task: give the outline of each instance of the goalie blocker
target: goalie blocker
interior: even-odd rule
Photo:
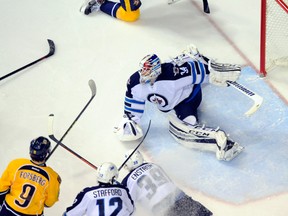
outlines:
[[[216,156],[218,160],[230,161],[240,153],[244,148],[237,143],[229,139],[228,138],[224,131],[223,131],[218,128],[213,128],[205,127],[205,125],[201,125],[197,124],[195,125],[191,125],[180,120],[174,115],[169,115],[169,132],[176,141],[181,144],[188,148],[192,148],[202,150],[216,152]]]
[[[124,115],[123,118],[118,127],[114,127],[114,133],[116,133],[120,141],[133,141],[138,139],[142,137],[143,136],[143,132],[140,126],[134,121],[126,115]]]

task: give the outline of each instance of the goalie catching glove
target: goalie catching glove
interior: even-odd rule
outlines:
[[[209,69],[210,73],[209,78],[209,82],[213,84],[218,86],[222,86],[226,87],[228,86],[227,81],[237,81],[240,75],[241,71],[241,66],[239,65],[227,64],[217,63],[214,61],[209,60]]]
[[[114,128],[114,133],[116,133],[120,141],[133,141],[138,139],[142,137],[143,135],[143,133],[141,127],[134,121],[126,115],[124,115],[122,120],[119,125],[119,126]]]
[[[209,82],[215,85],[227,87],[228,86],[227,81],[237,81],[240,75],[241,71],[241,67],[240,65],[232,64],[228,64],[218,63],[206,57],[201,54],[200,53],[196,46],[192,44],[189,44],[186,49],[182,52],[183,54],[171,60],[177,63],[176,64],[180,65],[187,61],[187,58],[191,58],[192,60],[196,60],[208,65],[209,72]]]

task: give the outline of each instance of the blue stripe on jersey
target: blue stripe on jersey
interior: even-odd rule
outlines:
[[[193,88],[193,90],[189,97],[187,98],[189,99],[185,99],[186,101],[186,103],[191,101],[193,98],[194,100],[194,98],[198,93],[201,88],[201,85],[199,84],[195,84]]]
[[[130,112],[143,113],[144,113],[144,110],[143,109],[139,110],[141,109],[134,109],[130,107],[126,106],[124,106],[124,110]]]
[[[203,83],[205,76],[205,69],[204,64],[198,61],[198,63],[200,67],[202,73],[201,74],[201,79],[200,83]]]
[[[131,103],[134,104],[132,103],[137,104],[143,104],[144,106],[145,102],[143,101],[139,101],[132,99],[131,99],[127,97],[125,97],[125,102]]]
[[[192,68],[192,76],[193,74],[192,79],[192,84],[194,84],[196,80],[196,75],[195,62],[193,61],[194,62],[189,62],[189,64]]]

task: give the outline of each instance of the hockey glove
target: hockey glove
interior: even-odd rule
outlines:
[[[143,135],[143,133],[141,127],[134,121],[130,119],[125,115],[124,115],[122,120],[119,125],[120,126],[113,128],[115,129],[114,131],[117,135],[120,141],[133,141],[138,139],[142,137]]]
[[[209,82],[213,84],[218,86],[222,86],[226,87],[228,86],[227,81],[234,81],[238,80],[239,77],[241,72],[241,66],[238,65],[226,64],[217,63],[213,61],[209,61],[209,69],[210,73],[209,78]]]

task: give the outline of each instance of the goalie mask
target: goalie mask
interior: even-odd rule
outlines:
[[[161,74],[161,62],[159,58],[156,54],[150,54],[146,56],[140,61],[139,67],[140,65],[139,75],[140,73],[140,82],[143,83],[151,83],[153,84],[158,76]]]
[[[133,154],[131,153],[135,150],[128,150],[130,151],[126,152],[125,156],[125,160],[132,154],[132,155],[126,163],[124,167],[130,171],[134,170],[135,169],[141,165],[143,164],[144,160],[142,155],[138,150],[133,153]]]
[[[113,184],[113,180],[118,178],[119,173],[117,168],[116,165],[110,162],[105,162],[98,168],[97,175],[97,181],[102,183],[109,184]]]
[[[37,162],[41,162],[45,161],[50,152],[51,144],[49,140],[46,138],[41,136],[31,141],[30,146],[30,156],[32,160]]]

